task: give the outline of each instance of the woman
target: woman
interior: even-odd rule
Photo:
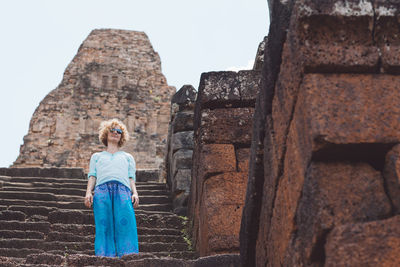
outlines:
[[[135,161],[131,154],[120,150],[123,145],[129,138],[129,134],[124,124],[120,121],[116,119],[102,122],[99,131],[99,139],[106,147],[105,151],[94,153],[90,160],[90,166],[88,176],[88,182],[86,194],[84,202],[86,206],[90,208],[93,203],[93,207],[95,222],[95,256],[120,257],[127,254],[138,253],[138,240],[134,208],[139,207],[139,199],[135,184],[136,174],[135,176],[136,168]],[[94,195],[91,194],[94,187]]]

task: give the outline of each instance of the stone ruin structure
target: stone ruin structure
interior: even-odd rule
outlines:
[[[243,213],[240,237],[240,252],[243,266],[400,266],[400,217],[399,213],[400,179],[399,174],[400,104],[400,31],[398,26],[400,7],[399,1],[367,0],[326,1],[308,0],[270,0],[271,24],[265,49],[260,92],[257,96],[245,207]]]
[[[171,118],[168,133],[168,151],[165,164],[167,177],[166,181],[171,192],[173,209],[174,213],[181,215],[187,215],[187,209],[188,199],[190,191],[193,148],[193,132],[194,104],[196,99],[197,93],[193,86],[189,85],[184,85],[173,97],[171,103]]]
[[[229,254],[202,258],[192,261],[150,258],[142,264],[185,266],[239,266],[238,251],[242,266],[400,266],[400,94],[400,27],[400,2],[379,0],[269,0],[271,23],[268,37],[260,44],[253,71],[203,73],[196,98],[192,87],[183,87],[172,101],[172,119],[164,117],[161,121],[170,122],[168,148],[165,163],[168,183],[177,204],[183,205],[189,179],[175,179],[178,171],[191,169],[191,184],[188,207],[189,229],[192,234],[192,246],[200,255]],[[33,203],[29,198],[50,197],[46,194],[2,192],[0,218],[21,220],[7,224],[11,228],[20,223],[29,226],[35,222],[27,222],[34,212],[28,207],[15,207],[16,196]],[[45,149],[25,146],[27,142],[36,142],[50,148],[68,139],[49,138],[38,142],[29,133],[21,150],[32,166],[47,166],[54,157]],[[55,89],[43,102],[47,104],[37,110],[47,110],[48,117],[38,117],[31,125],[30,133],[54,134],[57,130],[57,121],[49,126],[45,122],[53,116],[49,112],[56,107],[65,110],[69,107],[53,103]],[[77,91],[83,98],[85,90],[91,93],[94,76],[107,81],[95,67],[84,67],[86,76],[69,76],[62,84],[74,83],[81,86],[69,87],[71,97]],[[14,190],[18,184],[31,178],[19,177],[21,171],[31,176],[32,170],[12,169],[2,170],[2,190]],[[61,262],[104,264],[117,264],[112,260],[105,262],[93,256],[72,256],[57,256]],[[150,214],[143,210],[143,222],[159,225],[154,195],[147,198]],[[78,143],[57,162],[72,162],[72,154],[85,143],[80,139],[92,137],[79,134]],[[66,194],[57,188],[52,199],[62,199],[55,205],[69,207],[74,203],[65,202]],[[50,208],[39,212],[49,212],[48,220],[58,220],[60,211]],[[150,153],[160,155],[158,166],[163,166],[159,139]],[[132,102],[134,95],[123,91],[115,95]],[[46,255],[28,256],[26,263],[36,263]],[[15,242],[1,240],[0,245],[15,246]],[[14,166],[25,166],[21,155]],[[163,201],[163,210],[168,204],[164,194],[158,201]],[[170,94],[165,93],[162,103],[167,103]],[[134,120],[133,132],[141,133]],[[73,220],[81,220],[86,217],[67,216]],[[89,53],[81,57],[90,58],[98,50]],[[75,99],[74,106],[87,103]],[[107,96],[111,91],[103,90],[102,97]],[[196,99],[192,122],[192,103]],[[40,176],[49,174],[41,169]],[[37,165],[32,162],[47,159]],[[176,215],[167,214],[179,222]],[[148,247],[156,250],[159,244]],[[167,93],[170,87],[163,83]],[[192,164],[188,163],[192,152]],[[135,260],[128,258],[126,264]],[[79,115],[76,123],[81,123]]]
[[[31,120],[28,134],[24,138],[24,143],[21,147],[19,156],[12,167],[82,167],[87,169],[92,152],[104,150],[103,146],[98,140],[98,128],[102,120],[117,118],[126,123],[131,139],[124,147],[124,150],[134,155],[138,169],[158,169],[162,166],[166,152],[165,148],[170,114],[170,105],[171,97],[175,92],[175,88],[169,85],[161,71],[161,64],[159,56],[153,49],[148,38],[144,32],[105,29],[92,31],[80,47],[77,54],[66,69],[60,85],[46,96],[35,111]]]
[[[193,245],[201,256],[225,253],[234,253],[239,251],[239,233],[242,211],[246,189],[248,172],[248,160],[250,153],[252,122],[256,95],[258,91],[260,78],[258,71],[250,70],[251,71],[227,72],[211,72],[202,74],[196,102],[194,118],[194,144],[192,174],[189,208],[190,225],[193,236]]]

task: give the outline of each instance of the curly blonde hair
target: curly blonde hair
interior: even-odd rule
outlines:
[[[118,141],[118,146],[121,147],[129,140],[129,133],[124,123],[123,123],[119,120],[114,118],[110,120],[104,121],[100,124],[99,131],[99,139],[107,148],[108,144],[108,140],[107,139],[111,129],[116,127],[117,125],[122,130],[122,134],[119,143]]]

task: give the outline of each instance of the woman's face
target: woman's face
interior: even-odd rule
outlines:
[[[107,139],[108,143],[118,143],[120,140],[122,136],[122,134],[117,132],[122,132],[121,128],[119,126],[115,126],[111,128],[109,134],[108,132]]]

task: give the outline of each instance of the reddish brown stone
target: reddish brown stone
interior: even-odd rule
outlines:
[[[238,251],[239,247],[239,233],[242,211],[246,189],[247,181],[247,173],[228,172],[220,175],[213,176],[205,181],[203,187],[202,201],[200,205],[200,220],[199,231],[201,234],[200,255],[202,256],[217,253]]]
[[[103,150],[104,146],[98,141],[98,130],[101,121],[116,118],[122,120],[126,125],[131,137],[124,147],[125,151],[132,153],[135,158],[137,169],[158,169],[165,156],[165,149],[159,149],[165,146],[164,140],[167,136],[170,113],[171,97],[175,92],[175,88],[168,85],[165,78],[161,72],[161,63],[158,54],[154,51],[146,34],[142,32],[103,29],[93,30],[80,47],[76,55],[65,71],[63,78],[59,86],[48,94],[41,102],[32,117],[28,133],[25,137],[19,156],[13,166],[22,167],[79,167],[88,168],[90,156],[95,152]]]
[[[284,43],[277,43],[277,47],[267,46],[265,62],[267,66],[277,64],[275,68],[263,68],[262,81],[267,81],[271,86],[263,86],[259,96],[273,95],[271,123],[265,127],[264,152],[264,184],[260,217],[258,218],[259,226],[254,259],[249,259],[253,254],[247,250],[242,258],[243,265],[254,260],[256,266],[324,266],[324,248],[326,236],[332,227],[349,222],[378,220],[391,215],[390,201],[385,194],[382,175],[386,154],[393,145],[400,142],[400,125],[399,92],[400,78],[380,72],[397,74],[397,55],[385,54],[384,43],[392,52],[398,44],[398,2],[379,0],[370,2],[357,0],[341,1],[325,1],[311,0],[289,1],[271,0],[271,22],[284,22],[281,14],[285,2],[290,12],[285,14],[290,20],[288,30],[283,23],[278,26],[271,24],[269,40],[280,40],[279,30],[287,30]],[[334,168],[328,167],[314,176],[312,187],[306,169],[314,164],[339,164]],[[395,168],[392,157],[386,164],[393,176]],[[385,21],[389,9],[379,9],[381,4],[390,8],[390,24]],[[266,102],[264,118],[268,118],[270,102]],[[348,265],[346,261],[331,262],[336,266]],[[245,239],[247,249],[254,245],[249,243],[249,239]],[[273,79],[277,68],[280,72],[277,79]],[[274,50],[277,57],[267,57]],[[346,206],[345,200],[355,205]],[[378,29],[379,23],[386,26]],[[329,184],[334,181],[339,181],[334,185]],[[341,198],[336,200],[334,194]],[[278,52],[283,49],[282,56]],[[347,175],[342,178],[338,174]],[[250,174],[256,170],[250,169]],[[392,261],[394,267],[397,261]]]
[[[211,110],[207,109],[203,110],[201,114],[201,127],[199,132],[199,136],[202,142],[209,143],[250,143],[251,139],[252,122],[254,110],[254,108],[229,108],[225,109],[215,109]]]
[[[203,183],[206,178],[213,174],[224,172],[232,172],[236,171],[236,159],[234,147],[232,144],[204,144],[196,142],[193,153],[193,159],[192,178],[190,191],[189,208],[189,216],[192,223],[193,235],[193,243],[197,249],[200,245],[200,241],[201,233],[199,233],[200,209],[201,205],[201,200],[203,192]]]
[[[263,205],[264,217],[260,219],[265,221],[266,226],[263,232],[264,236],[259,235],[257,253],[258,254],[266,253],[266,257],[272,266],[281,266],[284,262],[285,254],[290,244],[291,236],[296,229],[295,218],[298,204],[300,200],[307,166],[311,156],[310,151],[302,151],[304,148],[304,143],[301,142],[302,138],[307,134],[300,130],[303,125],[300,120],[295,121],[291,127],[287,142],[287,149],[283,168],[284,168],[282,177],[271,177],[272,181],[269,181],[269,184],[274,187],[270,190],[271,195],[265,195]],[[266,248],[266,252],[260,252],[261,248]],[[257,258],[257,265],[258,263],[259,258]],[[266,259],[260,258],[261,261]],[[264,191],[266,185],[264,183]],[[272,209],[271,213],[268,209]]]
[[[381,173],[375,170],[369,165],[365,163],[350,163],[332,162],[334,163],[313,162],[308,169],[303,189],[296,216],[297,229],[295,243],[293,251],[300,254],[299,258],[300,262],[291,264],[312,264],[319,263],[323,264],[324,258],[322,246],[326,237],[326,233],[336,226],[348,223],[376,220],[389,216],[391,212],[390,202],[385,193],[382,176]]]
[[[400,145],[396,145],[386,156],[385,165],[383,175],[385,180],[387,191],[393,206],[393,212],[399,215],[400,211]]]
[[[327,143],[338,144],[371,143],[395,143],[400,141],[400,108],[398,104],[400,101],[400,91],[396,89],[400,87],[400,78],[392,75],[371,75],[339,74],[310,74],[305,76],[300,91],[305,96],[300,96],[297,105],[306,107],[302,116],[308,116],[307,122],[311,128],[310,132],[313,142],[312,146],[314,151],[318,150]]]
[[[348,224],[337,227],[328,235],[326,246],[326,257],[325,266],[400,266],[400,216],[396,216],[389,219],[365,223]]]
[[[200,179],[204,179],[204,177],[212,173],[225,172],[229,172],[236,171],[236,159],[234,147],[232,144],[204,144],[202,147],[199,164],[200,168],[201,168],[200,172],[203,177]]]
[[[361,2],[357,0],[352,0],[344,2],[337,1],[323,2],[312,0],[302,0],[296,2],[294,9],[295,14],[293,24],[293,29],[295,29],[296,39],[299,49],[296,53],[301,54],[303,64],[306,71],[315,72],[345,72],[349,71],[353,72],[372,71],[378,69],[379,53],[378,48],[374,46],[372,35],[373,34],[374,12],[372,5],[368,2]]]

